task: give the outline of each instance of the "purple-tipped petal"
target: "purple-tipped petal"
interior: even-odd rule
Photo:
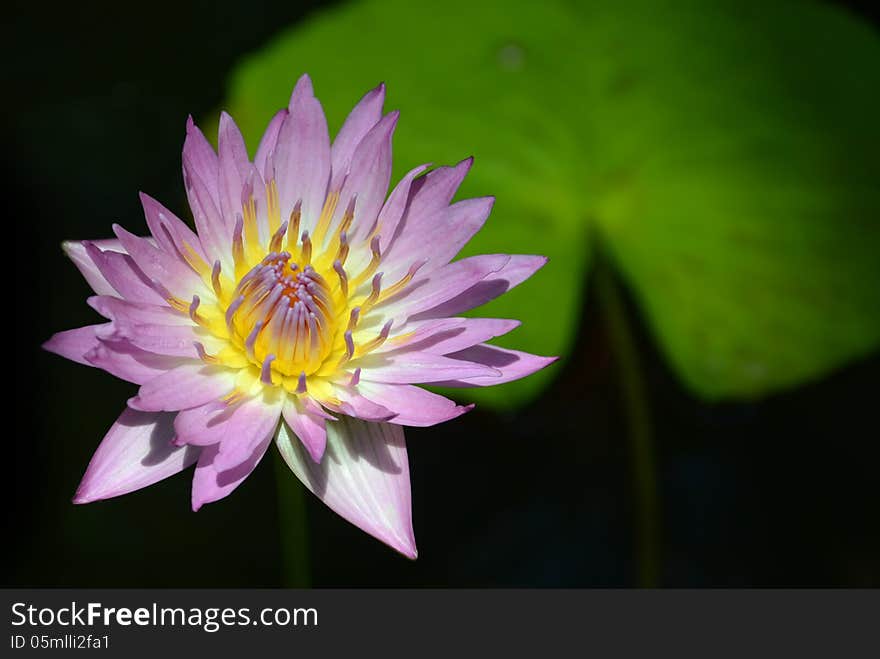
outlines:
[[[330,186],[331,191],[340,189],[345,178],[348,175],[355,150],[370,130],[380,121],[385,97],[385,88],[384,83],[366,93],[345,120],[331,147],[331,167],[332,176]]]
[[[262,458],[274,434],[274,431],[261,438],[253,444],[250,453],[243,462],[230,469],[219,469],[215,463],[220,455],[220,444],[215,444],[205,447],[201,451],[193,478],[191,501],[193,511],[197,511],[206,503],[210,503],[224,498],[241,484],[250,474]]]
[[[299,479],[330,508],[347,520],[409,558],[416,559],[417,552],[412,525],[412,515],[408,460],[403,432],[400,426],[384,423],[369,423],[343,416],[339,421],[327,423],[327,448],[320,464],[316,464],[286,425],[281,425],[276,440],[279,449],[287,464]]]
[[[86,355],[97,347],[100,342],[96,335],[96,331],[103,328],[107,328],[110,324],[101,324],[82,327],[56,333],[42,345],[43,349],[81,364],[92,366],[93,364],[86,359]]]
[[[325,419],[298,397],[293,397],[284,404],[283,411],[284,420],[303,444],[312,460],[317,463],[321,461],[326,447],[326,438]]]
[[[453,380],[436,383],[441,386],[460,387],[491,386],[523,378],[557,361],[559,357],[545,357],[519,351],[505,349],[489,345],[478,345],[447,356],[455,360],[462,360],[463,364],[480,363],[497,370],[501,375],[500,377],[472,376],[459,376]]]
[[[291,97],[288,114],[281,127],[273,159],[279,195],[281,217],[287,219],[297,202],[301,202],[302,228],[312,232],[323,207],[330,175],[330,148],[327,124],[322,107],[314,95],[310,79],[305,75],[298,80]]]
[[[129,406],[135,409],[145,411],[177,411],[200,406],[229,394],[234,388],[234,373],[226,368],[196,364],[183,364],[142,385],[137,396],[129,401]]]
[[[362,368],[361,380],[393,384],[428,383],[457,379],[484,377],[488,379],[501,376],[501,372],[493,367],[478,363],[472,363],[439,355],[423,352],[410,351],[398,353],[391,353],[380,355],[366,355],[351,364]]]
[[[365,398],[379,404],[396,414],[388,422],[401,425],[423,427],[435,425],[455,418],[473,409],[473,405],[461,406],[449,399],[412,385],[399,385],[362,382],[358,388]]]
[[[444,318],[454,316],[482,305],[498,297],[526,280],[547,263],[547,258],[542,256],[520,255],[512,255],[509,260],[499,271],[491,273],[468,289],[455,297],[433,308],[415,316],[413,320],[431,318]]]
[[[88,254],[86,250],[86,243],[90,243],[105,251],[116,251],[121,253],[125,251],[117,239],[108,239],[93,241],[66,241],[62,242],[62,248],[65,253],[73,262],[95,293],[99,295],[118,295],[118,293],[102,274],[97,265]]]
[[[93,456],[73,500],[76,504],[81,504],[122,495],[147,486],[180,472],[197,460],[200,449],[193,447],[180,448],[172,444],[173,435],[173,414],[134,411],[127,408],[110,429]]]

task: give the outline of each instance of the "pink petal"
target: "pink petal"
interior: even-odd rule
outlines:
[[[201,180],[206,187],[205,192],[213,202],[215,206],[219,206],[218,184],[219,174],[219,162],[217,154],[202,132],[195,124],[191,116],[187,118],[186,136],[183,148],[182,158],[184,162],[184,178],[191,174]],[[193,208],[193,199],[190,197],[190,204]]]
[[[180,411],[175,420],[175,426],[178,444],[193,444],[203,446],[219,443],[225,439],[253,435],[252,428],[259,425],[266,417],[273,416],[276,423],[280,413],[280,404],[268,404],[259,396],[228,406],[213,401],[201,406]]]
[[[349,172],[353,155],[366,134],[377,124],[382,117],[382,112],[385,96],[385,88],[384,83],[366,93],[345,120],[331,147],[331,168],[332,176],[329,190],[339,190],[345,178]]]
[[[520,321],[514,320],[490,318],[462,318],[458,319],[440,319],[424,321],[408,324],[402,331],[402,336],[387,341],[374,352],[378,353],[402,350],[415,350],[444,355],[458,351],[508,333],[521,325]]]
[[[424,230],[429,223],[429,219],[434,213],[447,207],[473,164],[473,157],[460,161],[455,167],[443,166],[431,171],[412,188],[412,198],[401,228],[401,236],[411,233],[418,233]]]
[[[116,297],[103,296],[93,296],[87,299],[88,304],[103,316],[118,323],[132,325],[141,324],[192,325],[193,320],[168,306],[134,302]]]
[[[84,356],[95,349],[100,343],[95,332],[100,328],[107,328],[110,324],[101,324],[82,327],[56,333],[42,345],[43,349],[78,363],[91,366],[92,365]]]
[[[345,385],[335,385],[334,394],[340,401],[339,406],[333,403],[325,402],[326,407],[341,414],[367,421],[388,421],[394,416],[394,412],[385,407],[362,396],[359,390],[361,388]]]
[[[301,200],[302,226],[304,230],[313,230],[324,204],[330,173],[330,152],[329,135],[323,109],[314,95],[310,79],[305,75],[298,80],[291,96],[288,115],[281,126],[273,159],[275,173],[279,194],[281,217],[287,219],[297,202]]]
[[[157,377],[181,364],[180,358],[154,354],[143,350],[125,341],[109,341],[103,340],[93,349],[84,355],[88,363],[124,380],[141,385]]]
[[[117,294],[131,301],[155,304],[165,304],[165,299],[157,289],[155,284],[145,275],[135,263],[131,256],[114,251],[103,251],[95,244],[87,241],[83,243],[87,254],[105,279],[112,287]]]
[[[284,423],[279,430],[276,442],[288,466],[309,489],[334,511],[350,522],[409,558],[417,558],[417,552],[412,525],[412,512],[408,462],[403,432],[400,426],[383,423],[371,423],[345,417],[327,424],[327,448],[320,464],[316,464]]]
[[[221,113],[218,132],[219,170],[219,186],[220,208],[223,218],[234,218],[237,213],[242,213],[242,189],[251,167],[245,143],[240,131],[230,116],[225,111]]]
[[[212,353],[224,346],[222,340],[217,339],[201,328],[191,325],[128,324],[121,322],[115,322],[108,326],[97,331],[98,338],[105,341],[118,341],[123,340],[142,350],[160,355],[196,360],[201,358],[196,344],[200,343]]]
[[[461,387],[488,386],[505,383],[525,377],[557,361],[558,357],[545,357],[514,350],[510,350],[488,345],[478,345],[447,356],[455,359],[459,359],[466,363],[480,363],[495,369],[501,373],[501,377],[471,376],[461,376],[454,379],[437,384],[442,386]]]
[[[177,256],[177,252],[166,252],[145,239],[135,236],[115,223],[112,228],[120,241],[139,269],[148,279],[159,283],[175,296],[185,299],[190,299],[192,295],[198,293],[205,295],[205,288],[202,280],[196,272]]]
[[[174,435],[171,414],[134,411],[127,408],[110,429],[93,456],[73,500],[76,504],[81,504],[122,495],[155,483],[181,471],[197,460],[200,449],[193,447],[180,448],[171,443]]]
[[[374,310],[390,317],[405,319],[431,309],[459,295],[490,275],[501,270],[508,263],[510,256],[502,254],[469,257],[456,261],[423,276],[418,276],[400,293],[377,305]]]
[[[187,246],[194,251],[201,257],[205,259],[205,254],[198,236],[181,220],[174,214],[153,198],[141,192],[140,197],[148,227],[157,244],[170,254],[185,255]]]
[[[234,375],[228,370],[221,367],[209,366],[201,364],[183,364],[142,385],[137,396],[129,400],[129,406],[135,409],[145,411],[175,411],[196,407],[220,398],[234,390]]]
[[[396,413],[388,422],[401,425],[422,427],[430,426],[453,419],[473,409],[473,405],[461,406],[449,399],[412,385],[381,384],[363,381],[357,387],[364,397],[381,405]]]
[[[270,401],[261,395],[250,399],[237,406],[233,415],[234,423],[228,427],[227,435],[217,444],[218,452],[213,458],[212,465],[218,474],[232,470],[247,461],[259,445],[264,442],[266,437],[273,437],[278,425],[282,409],[282,397],[277,395]]]
[[[395,384],[429,383],[455,379],[473,378],[481,376],[489,379],[500,376],[501,372],[493,367],[429,353],[412,351],[379,355],[370,354],[352,362],[351,367],[362,367],[361,379],[376,382]]]
[[[101,295],[119,295],[100,271],[95,263],[87,253],[85,243],[89,242],[104,250],[111,250],[124,253],[124,249],[116,238],[107,240],[87,241],[66,241],[61,244],[66,255],[70,258],[96,294]]]
[[[285,421],[302,443],[312,460],[317,463],[321,461],[326,447],[326,438],[325,419],[307,406],[305,402],[293,396],[283,406],[283,416]]]
[[[184,154],[183,164],[184,182],[198,235],[206,255],[211,264],[218,259],[231,271],[232,267],[231,255],[232,231],[234,224],[234,217],[224,218],[221,214],[217,193],[216,180],[212,190],[208,183],[198,173],[198,167]]]
[[[391,193],[380,211],[377,223],[379,227],[380,245],[382,252],[386,251],[397,233],[399,225],[410,199],[410,192],[414,179],[426,169],[429,165],[421,165],[411,170],[404,176]]]
[[[224,498],[241,484],[250,474],[262,458],[274,434],[270,433],[261,438],[254,444],[251,452],[244,461],[232,469],[224,470],[218,469],[215,462],[219,454],[219,444],[214,444],[203,448],[198,460],[192,483],[192,511],[197,511],[206,503],[210,503]]]
[[[337,221],[349,206],[350,199],[355,198],[354,218],[350,234],[353,239],[366,237],[374,226],[386,196],[390,180],[392,163],[392,138],[399,114],[396,110],[382,118],[365,136],[356,149],[352,158],[351,171],[343,186],[336,210]]]
[[[449,263],[482,227],[489,215],[494,204],[494,196],[463,200],[429,215],[423,228],[419,233],[409,232],[399,235],[392,244],[383,260],[383,266],[388,276],[394,279],[405,272],[413,262],[424,260],[426,264],[421,273],[426,274]]]
[[[417,315],[414,319],[451,317],[479,306],[492,300],[518,285],[530,277],[548,262],[545,256],[512,255],[509,260],[499,271],[491,273],[468,289],[455,297],[429,310]]]
[[[285,108],[276,113],[270,121],[262,137],[255,154],[254,160],[254,164],[262,176],[264,180],[270,180],[274,179],[274,172],[268,170],[268,166],[271,160],[275,150],[279,133],[284,121],[288,115],[288,110]]]

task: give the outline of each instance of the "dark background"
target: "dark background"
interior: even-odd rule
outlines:
[[[96,322],[84,300],[91,291],[59,249],[61,239],[107,237],[115,220],[136,232],[144,227],[137,191],[144,190],[181,214],[187,208],[179,169],[186,114],[207,118],[222,107],[226,76],[238,59],[322,2],[224,0],[210,3],[30,3],[15,7],[4,17],[2,179],[7,243],[5,264],[12,277],[4,302],[5,354],[16,362],[3,378],[15,395],[5,403],[16,422],[6,426],[2,464],[6,514],[2,584],[40,586],[270,586],[280,584],[280,551],[274,469],[267,459],[233,495],[194,514],[190,511],[189,479],[182,474],[124,498],[77,507],[69,501],[94,449],[136,387],[41,351],[38,345],[56,331]],[[632,483],[625,423],[603,320],[597,313],[590,281],[577,345],[539,401],[510,415],[479,409],[450,424],[408,431],[419,560],[411,563],[345,522],[312,497],[307,501],[313,585],[625,586],[635,584]],[[635,325],[656,427],[662,534],[662,584],[668,586],[880,586],[880,502],[877,415],[880,354],[807,386],[755,403],[709,405],[690,397],[666,367],[643,325]],[[847,3],[878,26],[878,13],[868,1]],[[629,303],[629,317],[638,324],[637,310]]]

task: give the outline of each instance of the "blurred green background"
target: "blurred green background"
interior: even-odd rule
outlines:
[[[278,585],[283,579],[275,474],[268,461],[232,496],[193,515],[189,510],[188,478],[180,476],[121,499],[76,508],[68,502],[95,446],[135,388],[38,350],[53,331],[93,322],[85,285],[57,247],[61,239],[105,237],[114,221],[144,232],[136,191],[143,190],[184,215],[179,156],[187,113],[209,127],[221,106],[232,111],[252,145],[301,72],[310,72],[333,131],[362,93],[384,79],[389,89],[387,107],[403,111],[395,142],[395,176],[424,161],[442,165],[477,156],[461,195],[497,195],[493,216],[466,253],[506,251],[549,254],[552,262],[532,280],[482,311],[525,321],[502,344],[563,357],[560,364],[522,383],[455,395],[479,408],[451,424],[408,431],[419,561],[408,563],[308,499],[310,575],[313,585],[880,585],[876,428],[873,423],[880,359],[880,47],[877,15],[868,3],[774,2],[458,2],[429,5],[399,1],[285,3],[268,1],[177,4],[18,7],[6,29],[7,90],[4,164],[8,220],[15,228],[16,429],[10,441],[6,585]]]

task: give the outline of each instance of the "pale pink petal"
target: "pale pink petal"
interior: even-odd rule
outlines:
[[[364,397],[379,404],[396,414],[388,422],[401,425],[422,427],[430,426],[453,419],[473,409],[473,405],[462,406],[447,398],[412,385],[383,384],[366,381],[362,381],[357,387]]]
[[[281,217],[287,219],[297,202],[301,201],[302,227],[306,230],[313,230],[324,204],[330,173],[330,152],[329,135],[323,109],[314,95],[310,79],[305,75],[298,80],[291,96],[288,115],[281,126],[273,159],[275,175],[279,194]]]
[[[460,376],[448,381],[438,382],[437,385],[456,387],[490,386],[505,383],[525,377],[557,361],[559,357],[545,357],[514,350],[510,350],[488,345],[478,345],[447,356],[456,360],[462,360],[463,364],[481,363],[496,370],[501,373],[501,377],[471,376]]]
[[[400,426],[384,423],[372,423],[344,417],[338,421],[327,423],[327,447],[322,461],[317,465],[286,425],[281,425],[276,440],[279,449],[287,464],[300,480],[330,508],[347,520],[409,558],[416,559],[417,553],[412,524],[412,515],[408,460],[403,432]]]
[[[234,374],[227,369],[200,364],[183,364],[142,385],[137,396],[129,400],[129,407],[144,411],[175,411],[197,407],[230,393],[234,387]]]
[[[381,119],[385,95],[385,88],[384,83],[366,93],[348,116],[333,142],[331,149],[331,168],[332,176],[330,186],[330,191],[339,190],[350,169],[352,158],[357,147],[366,135]]]
[[[86,354],[96,348],[100,343],[96,335],[96,329],[109,327],[109,323],[82,327],[56,333],[42,345],[43,349],[84,365],[93,365],[85,358]]]
[[[291,397],[283,406],[283,416],[285,421],[302,443],[311,458],[315,462],[320,462],[324,454],[326,443],[325,419],[298,397]]]
[[[518,285],[530,277],[547,263],[547,258],[542,256],[518,255],[512,255],[509,260],[499,271],[491,273],[468,289],[455,297],[431,309],[416,315],[414,319],[451,317],[479,306],[492,300]]]
[[[118,293],[99,270],[96,264],[87,253],[84,243],[89,242],[104,250],[113,250],[124,254],[124,249],[117,239],[109,239],[93,241],[66,241],[62,242],[62,248],[65,253],[73,262],[95,293],[99,295],[118,295]]]
[[[197,511],[206,503],[210,503],[224,498],[241,484],[250,474],[262,458],[274,434],[274,431],[261,438],[252,445],[252,450],[245,460],[231,469],[219,470],[214,463],[219,454],[219,443],[204,447],[201,451],[193,478],[191,503],[193,511]]]
[[[173,435],[173,414],[135,411],[127,408],[110,429],[93,456],[73,500],[76,504],[81,504],[122,495],[147,486],[180,472],[197,460],[200,450],[195,447],[178,447],[172,444]]]
[[[362,367],[361,380],[395,384],[429,383],[455,379],[471,378],[481,376],[487,378],[498,377],[502,373],[493,367],[478,363],[473,363],[429,353],[412,351],[379,355],[370,354],[351,362],[351,368]]]

